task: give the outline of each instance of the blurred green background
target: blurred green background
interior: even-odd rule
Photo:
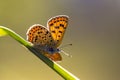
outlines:
[[[73,46],[64,48],[64,51],[72,55],[73,56],[72,58],[68,57],[63,54],[61,54],[63,58],[62,62],[60,63],[59,64],[78,77],[82,80],[119,80],[120,78],[120,0],[0,0],[0,25],[5,26],[10,28],[19,34],[24,38],[26,39],[26,32],[28,28],[32,25],[37,23],[41,24],[45,26],[48,19],[54,16],[63,14],[64,15],[68,15],[70,18],[68,27],[65,35],[63,41],[62,45],[64,45],[72,42]],[[6,37],[1,37],[0,40],[0,80],[64,80],[57,73],[52,70],[45,64],[29,51],[26,49],[19,43],[10,37],[8,36]]]

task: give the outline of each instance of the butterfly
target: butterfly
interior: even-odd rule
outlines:
[[[68,19],[69,17],[65,15],[57,15],[59,16],[52,17],[52,18],[48,20],[47,25],[47,27],[42,26],[44,25],[36,24],[32,25],[28,30],[26,36],[27,34],[27,40],[33,44],[35,49],[39,51],[45,56],[54,61],[61,61],[62,59],[62,58],[59,52],[60,52],[60,49],[58,48],[61,43],[65,32],[68,24]]]

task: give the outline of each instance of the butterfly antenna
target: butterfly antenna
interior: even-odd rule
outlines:
[[[62,50],[59,51],[63,53],[67,56],[70,57],[71,57],[73,56],[69,54]]]
[[[65,45],[64,45],[60,47],[59,48],[61,53],[62,53],[69,57],[71,57],[73,56],[69,54],[62,50],[62,48],[70,46],[72,46],[72,44],[67,44]]]
[[[72,46],[72,44],[68,44],[64,45],[58,48],[61,49],[65,47]]]

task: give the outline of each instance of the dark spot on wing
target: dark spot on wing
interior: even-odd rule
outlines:
[[[57,36],[60,37],[60,35]]]
[[[37,33],[40,34],[40,32]]]
[[[52,33],[57,33],[54,31],[52,31]]]
[[[42,31],[39,31],[38,34],[43,33]]]
[[[42,27],[39,29],[44,29]]]
[[[50,33],[48,32],[47,30],[46,34]]]
[[[60,26],[64,27],[63,23],[62,25],[61,23]]]
[[[51,23],[50,26],[53,26],[53,23]]]
[[[59,31],[59,33],[62,33],[62,31]]]
[[[46,35],[50,32],[46,31],[45,35]]]
[[[59,26],[55,26],[56,29],[59,29]]]
[[[44,38],[43,36],[42,39]]]
[[[53,22],[56,23],[56,21]]]
[[[37,41],[38,37],[39,36],[35,36],[35,43]]]

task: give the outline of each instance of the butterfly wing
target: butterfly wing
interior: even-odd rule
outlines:
[[[57,48],[59,45],[60,45],[63,37],[68,24],[68,16],[64,15],[58,15],[60,16],[56,16],[52,18],[49,20],[48,19],[47,27],[49,28],[49,32],[50,31],[53,38],[55,42]]]
[[[27,34],[27,40],[35,45],[45,46],[45,45],[49,46],[54,44],[53,39],[49,31],[43,26],[39,24],[36,24],[32,26],[28,29]]]

